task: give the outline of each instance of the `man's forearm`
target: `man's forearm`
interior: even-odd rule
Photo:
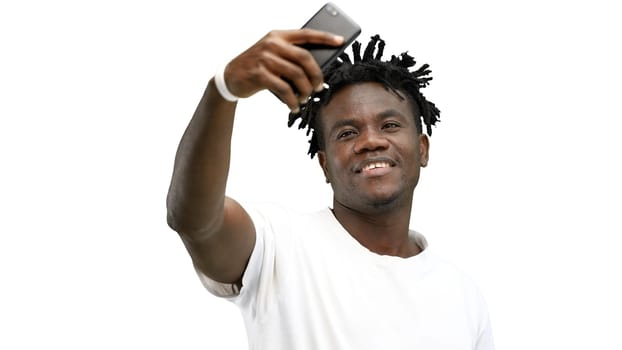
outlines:
[[[222,222],[224,198],[229,167],[231,139],[234,115],[236,104],[228,102],[221,98],[216,89],[213,80],[210,80],[203,96],[183,136],[177,151],[172,179],[167,198],[167,219],[169,224],[175,231],[189,235],[196,235],[207,234]]]

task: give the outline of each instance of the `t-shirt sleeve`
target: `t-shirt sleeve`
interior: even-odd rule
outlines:
[[[240,288],[234,284],[217,282],[211,279],[195,267],[198,277],[206,289],[212,294],[216,296],[228,299],[239,306],[245,308],[255,308],[258,298],[265,298],[270,291],[269,289],[274,280],[276,246],[274,234],[275,216],[279,217],[275,211],[278,208],[266,207],[245,207],[255,226],[256,236],[255,244],[242,279],[242,287]]]
[[[479,332],[476,345],[475,350],[495,350],[490,320],[487,308],[485,302],[483,304],[483,316],[482,320],[480,324]]]

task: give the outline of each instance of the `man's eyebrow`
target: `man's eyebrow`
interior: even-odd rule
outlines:
[[[397,116],[404,117],[403,113],[395,109],[391,108],[390,108],[379,113],[377,116],[380,119],[384,119],[389,117],[393,117]]]
[[[330,130],[331,134],[332,133],[337,129],[347,126],[351,126],[356,124],[356,122],[354,118],[347,118],[345,119],[341,119],[336,121],[332,126]]]

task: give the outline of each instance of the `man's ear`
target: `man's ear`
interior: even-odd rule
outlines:
[[[324,151],[317,151],[318,162],[322,169],[326,179],[326,183],[330,183],[330,180],[328,174],[326,162],[326,156]]]
[[[423,133],[419,135],[419,152],[420,166],[422,167],[426,167],[428,163],[429,159],[429,145],[430,147],[429,139],[427,135]]]

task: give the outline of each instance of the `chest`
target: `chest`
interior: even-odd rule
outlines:
[[[344,254],[342,246],[317,246],[312,242],[303,242],[302,246],[292,246],[285,258],[287,265],[281,272],[273,313],[287,330],[299,337],[308,337],[310,333],[317,342],[320,338],[330,343],[325,346],[344,348],[416,348],[435,349],[438,344],[456,345],[441,347],[445,349],[468,349],[475,339],[476,332],[462,288],[452,276],[436,269],[423,259],[417,265],[382,263],[363,254]],[[395,342],[390,347],[387,342]]]

